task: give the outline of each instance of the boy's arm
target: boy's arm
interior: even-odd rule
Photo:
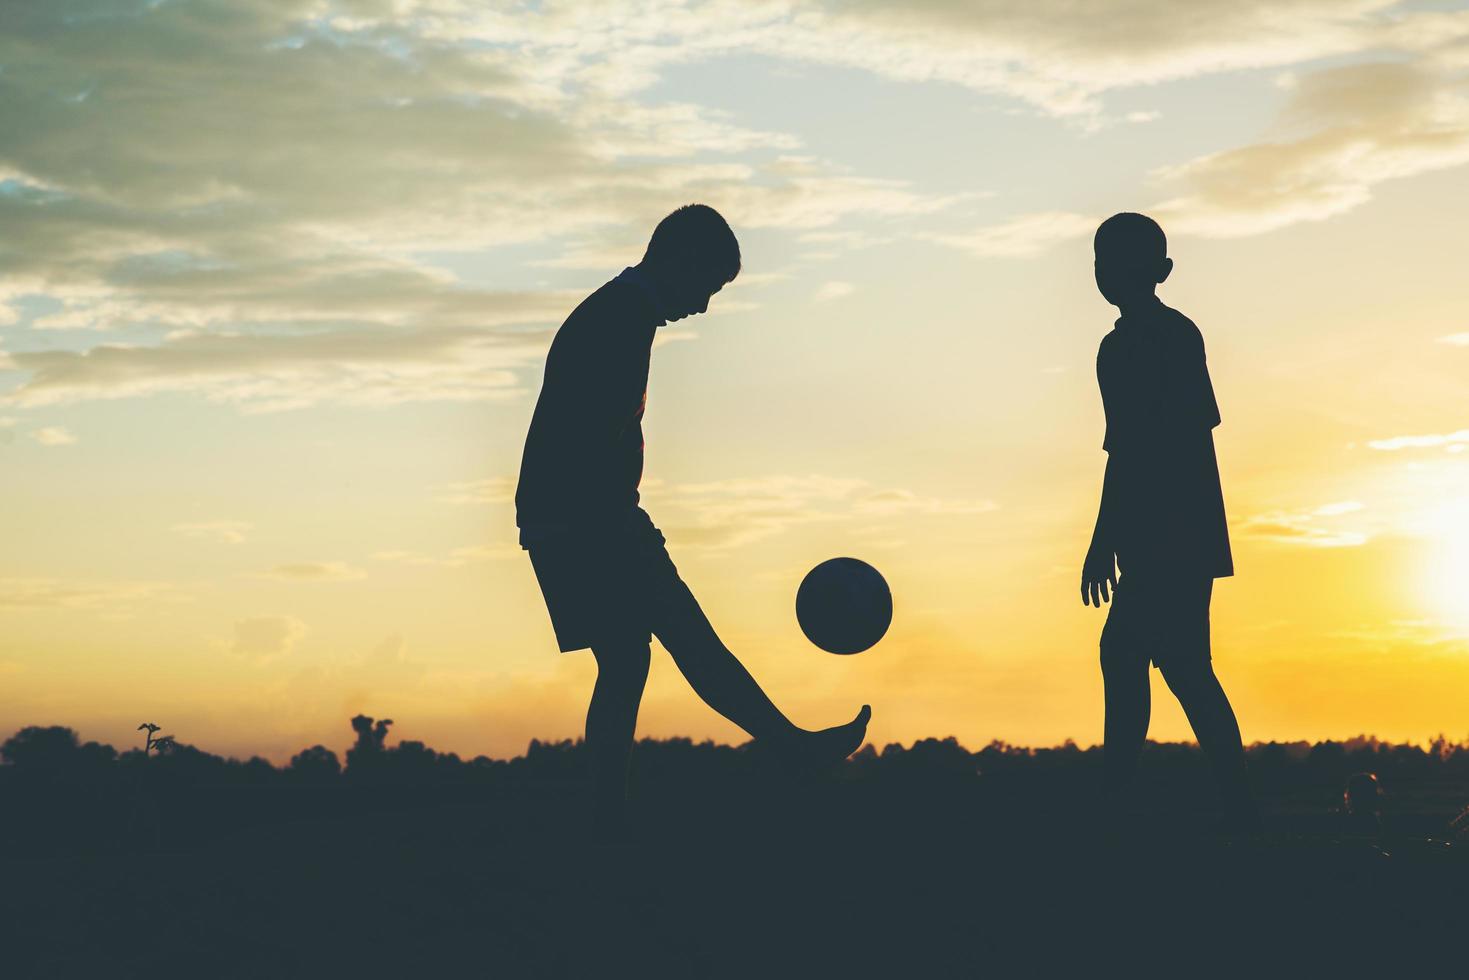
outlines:
[[[1114,459],[1109,452],[1096,523],[1087,555],[1084,561],[1081,579],[1081,597],[1084,605],[1090,604],[1099,607],[1110,600],[1109,589],[1115,590],[1117,577],[1112,534],[1116,495]]]
[[[1107,357],[1107,339],[1099,348],[1096,366],[1097,381],[1102,397],[1107,426],[1102,448],[1108,453],[1099,508],[1090,546],[1083,564],[1081,580],[1081,596],[1084,605],[1090,604],[1099,608],[1103,602],[1110,601],[1109,588],[1115,589],[1117,579],[1115,563],[1114,535],[1117,492],[1117,471],[1114,465],[1113,451],[1121,434],[1114,431],[1112,413],[1109,409],[1107,394],[1109,390],[1109,361]]]

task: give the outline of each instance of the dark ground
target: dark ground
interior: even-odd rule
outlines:
[[[701,976],[802,976],[1265,975],[1461,975],[1469,942],[1469,842],[1455,843],[1449,821],[1469,798],[1462,759],[1306,749],[1300,758],[1253,756],[1270,827],[1261,838],[1233,838],[1212,832],[1203,761],[1185,747],[1151,746],[1136,826],[1124,835],[1105,828],[1090,804],[1095,752],[971,754],[947,742],[864,758],[814,782],[772,772],[748,753],[669,741],[640,747],[633,838],[616,846],[587,841],[574,776],[577,749],[561,745],[474,779],[387,774],[356,761],[346,775],[292,781],[286,769],[168,781],[158,767],[147,784],[40,781],[0,766],[2,976],[140,978]],[[1386,831],[1340,812],[1342,777],[1368,762],[1384,777]]]

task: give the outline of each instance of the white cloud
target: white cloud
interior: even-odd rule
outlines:
[[[457,568],[485,561],[502,560],[519,556],[522,552],[518,545],[508,544],[462,546],[452,549],[445,555],[435,556],[409,550],[395,549],[375,552],[372,556],[374,560],[414,566]]]
[[[1461,77],[1427,63],[1375,62],[1332,68],[1297,77],[1278,126],[1299,134],[1253,143],[1158,169],[1153,175],[1158,184],[1179,192],[1143,207],[1170,232],[1220,238],[1258,234],[1303,221],[1319,221],[1340,215],[1369,201],[1380,183],[1469,163],[1469,90]],[[1090,234],[1098,218],[1069,212],[1027,213],[968,233],[927,235],[929,239],[987,257],[1032,256],[1055,244]],[[1449,343],[1469,343],[1469,333],[1442,338]]]
[[[30,608],[92,609],[114,615],[129,614],[137,604],[152,600],[172,601],[184,598],[185,594],[172,583],[152,581],[123,581],[119,582],[69,581],[48,577],[0,577],[0,608]]]
[[[1320,221],[1343,214],[1371,200],[1378,184],[1469,163],[1469,87],[1460,71],[1431,56],[1415,60],[1374,61],[1334,67],[1292,77],[1288,98],[1271,138],[1156,169],[1152,176],[1157,184],[1173,194],[1142,207],[1172,233],[1225,237],[1259,234],[1304,221]],[[933,234],[925,237],[987,257],[1035,255],[1051,245],[1091,233],[1097,218],[1068,212],[1027,213],[966,234]],[[1469,18],[1452,22],[1460,40],[1469,29]],[[1469,343],[1457,334],[1443,339],[1449,343]]]
[[[817,475],[800,476],[779,475],[688,484],[674,484],[649,487],[645,496],[667,534],[678,546],[722,550],[739,547],[780,533],[797,525],[844,520],[855,524],[896,515],[978,514],[993,510],[997,506],[989,500],[959,500],[927,497],[902,489],[874,490],[865,480]]]
[[[287,582],[334,582],[358,580],[366,576],[365,571],[340,561],[306,561],[279,564],[264,572],[258,576]]]
[[[368,666],[394,666],[406,663],[404,638],[401,634],[395,633],[390,635],[374,647],[363,657],[362,664]]]
[[[820,286],[816,291],[813,298],[817,301],[822,302],[839,299],[850,295],[855,291],[855,287],[852,283],[843,281],[828,281]]]
[[[1463,32],[1462,16],[1403,10],[1395,0],[1206,0],[1185,4],[1154,0],[1079,5],[1068,0],[987,0],[961,4],[946,0],[914,0],[899,5],[872,0],[727,0],[696,4],[655,0],[613,3],[582,0],[543,3],[534,8],[488,9],[482,4],[429,1],[398,6],[398,13],[426,16],[428,33],[452,42],[472,40],[527,53],[536,89],[547,101],[622,96],[649,88],[671,66],[739,51],[795,61],[853,67],[898,80],[945,82],[1021,99],[1057,114],[1096,113],[1098,95],[1114,89],[1242,69],[1277,67],[1389,45],[1420,47]],[[386,12],[377,15],[376,26],[387,27]]]
[[[867,493],[854,501],[853,508],[856,513],[864,515],[920,514],[937,515],[977,514],[990,512],[998,508],[998,503],[987,499],[961,500],[927,497],[919,495],[907,490],[896,489]]]
[[[507,503],[513,500],[516,481],[508,477],[495,477],[477,480],[454,482],[441,487],[434,499],[443,502],[460,504]]]
[[[237,621],[233,625],[233,639],[231,649],[233,653],[257,664],[266,663],[290,653],[294,646],[309,632],[306,624],[292,616],[272,615],[253,617]]]
[[[182,523],[173,525],[172,530],[190,537],[207,539],[226,544],[239,544],[246,540],[246,532],[253,526],[248,522],[225,520],[215,521]]]
[[[1054,244],[1092,235],[1100,220],[1093,216],[1071,212],[1054,211],[1025,214],[998,224],[981,227],[967,233],[927,235],[930,240],[965,250],[982,257],[1027,257],[1035,255]]]
[[[1342,527],[1331,519],[1363,511],[1364,505],[1356,500],[1330,503],[1303,512],[1273,512],[1252,517],[1241,525],[1240,529],[1245,536],[1287,544],[1329,548],[1360,546],[1368,540],[1369,535],[1361,530]]]
[[[1279,125],[1298,134],[1210,154],[1179,165],[1162,168],[1157,175],[1163,182],[1182,187],[1184,192],[1149,209],[1171,230],[1211,236],[1252,235],[1302,221],[1322,220],[1344,213],[1370,200],[1377,184],[1469,163],[1469,99],[1462,78],[1427,64],[1382,61],[1325,69],[1298,79]]]
[[[1097,96],[1109,90],[1228,71],[1286,65],[1359,50],[1382,43],[1394,25],[1394,0],[1210,0],[1181,4],[1158,0],[1126,0],[1120,3],[1078,4],[1062,0],[957,4],[943,0],[917,0],[899,5],[873,0],[834,0],[816,5],[826,16],[812,22],[811,36],[791,36],[784,47],[804,47],[813,60],[845,62],[899,78],[942,80],[1016,96],[1059,114],[1097,112]]]
[[[516,392],[520,383],[513,369],[540,360],[549,336],[543,332],[494,332],[465,326],[431,329],[364,328],[283,334],[208,333],[183,335],[152,345],[98,345],[82,352],[66,350],[18,352],[13,356],[30,377],[0,401],[29,406],[59,404],[92,399],[131,397],[174,391],[196,392],[212,400],[237,404],[251,411],[283,410],[331,401],[360,405],[381,405],[413,400],[469,400],[503,396]]]
[[[1469,428],[1447,433],[1435,434],[1406,435],[1371,441],[1367,444],[1372,449],[1384,451],[1393,451],[1416,448],[1454,447],[1469,444]]]
[[[54,447],[75,444],[78,440],[70,431],[63,427],[44,427],[32,433],[34,440],[44,446]]]

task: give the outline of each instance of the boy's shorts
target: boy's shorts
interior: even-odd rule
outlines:
[[[521,532],[521,544],[528,552],[549,613],[560,652],[570,652],[606,643],[650,643],[656,596],[681,582],[666,549],[664,537],[640,507],[623,519],[596,525]]]
[[[1212,660],[1209,615],[1213,578],[1187,574],[1145,574],[1124,572],[1115,587],[1102,637],[1102,644],[1124,650],[1134,650],[1158,667],[1182,661],[1206,661]]]

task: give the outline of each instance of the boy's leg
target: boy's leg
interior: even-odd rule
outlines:
[[[709,706],[758,740],[794,736],[799,730],[772,702],[745,667],[723,643],[686,585],[680,580],[675,583],[667,583],[657,600],[654,632],[695,691]]]
[[[788,748],[815,763],[840,761],[860,747],[871,711],[865,706],[854,720],[844,725],[812,733],[796,727],[772,702],[745,667],[721,641],[693,595],[666,558],[666,568],[660,571],[653,604],[653,631],[701,699],[754,738]]]
[[[599,669],[586,720],[585,739],[591,766],[593,819],[599,827],[614,832],[621,826],[625,808],[629,760],[634,740],[638,710],[649,670],[650,644],[646,639],[598,644],[592,648]]]
[[[1245,756],[1240,729],[1231,705],[1208,659],[1180,658],[1177,662],[1164,663],[1160,668],[1165,680],[1185,711],[1200,746],[1213,769],[1226,806],[1232,816],[1254,821],[1254,805],[1248,782]]]
[[[1109,802],[1119,802],[1133,783],[1149,726],[1151,703],[1148,655],[1122,625],[1127,613],[1118,618],[1115,595],[1114,606],[1101,637],[1101,665],[1104,682],[1104,793]]]
[[[1245,758],[1240,730],[1234,711],[1212,667],[1209,622],[1213,580],[1192,581],[1176,578],[1166,593],[1167,603],[1159,609],[1168,634],[1166,655],[1159,664],[1164,679],[1186,713],[1198,743],[1212,767],[1231,821],[1246,829],[1255,829],[1258,820],[1248,783]]]

